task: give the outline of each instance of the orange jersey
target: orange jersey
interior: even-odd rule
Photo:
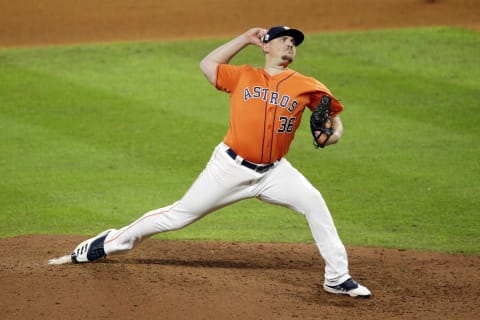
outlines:
[[[322,95],[327,94],[332,98],[331,115],[335,116],[343,111],[343,107],[337,99],[335,99],[327,87],[312,77],[307,77],[293,70],[287,70],[273,76],[269,75],[265,70],[247,65],[237,66],[226,64],[220,64],[217,70],[216,88],[230,94],[230,125],[223,142],[228,145],[238,154],[245,159],[258,164],[272,163],[286,155],[293,140],[296,131],[300,124],[305,107],[313,110],[318,104]]]

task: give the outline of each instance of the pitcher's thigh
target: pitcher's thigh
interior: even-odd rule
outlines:
[[[259,197],[263,201],[284,206],[290,208],[303,214],[319,208],[326,209],[326,204],[320,192],[296,169],[285,159],[279,164],[265,182],[265,185]]]

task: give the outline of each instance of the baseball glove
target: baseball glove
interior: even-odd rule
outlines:
[[[316,108],[312,113],[310,119],[310,124],[311,130],[314,140],[314,146],[317,148],[324,148],[327,142],[332,135],[334,131],[332,124],[332,120],[330,116],[331,99],[328,95],[323,95],[318,106]]]

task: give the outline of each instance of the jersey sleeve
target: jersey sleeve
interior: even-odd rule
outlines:
[[[241,71],[246,66],[238,66],[227,64],[220,64],[217,68],[217,75],[215,87],[219,90],[229,93],[233,91],[237,84],[240,77]]]

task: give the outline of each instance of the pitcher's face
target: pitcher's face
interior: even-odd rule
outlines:
[[[280,59],[284,62],[290,64],[294,59],[296,55],[296,50],[295,41],[293,37],[287,36],[282,36],[271,40],[268,42],[267,47],[265,52],[273,59]]]

